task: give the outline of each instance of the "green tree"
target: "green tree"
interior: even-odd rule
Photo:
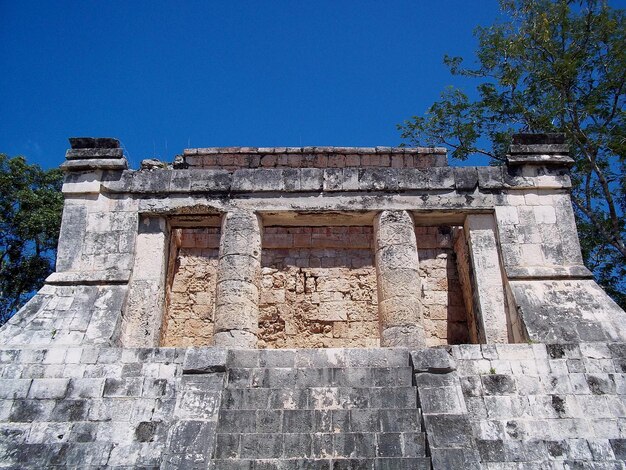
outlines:
[[[444,60],[453,75],[477,81],[476,91],[471,97],[459,88],[449,86],[423,116],[416,116],[399,126],[404,140],[417,145],[445,144],[451,147],[453,157],[463,161],[472,154],[483,155],[495,164],[504,160],[511,135],[516,132],[564,132],[576,163],[572,170],[573,200],[585,262],[605,289],[622,307],[626,309],[626,236],[625,232],[626,186],[626,114],[624,109],[626,73],[626,27],[624,10],[611,8],[606,1],[584,0],[502,0],[501,5],[502,19],[491,26],[477,28],[474,33],[478,40],[475,65],[465,66],[463,58],[446,56]]]
[[[4,154],[0,154],[0,325],[6,322],[32,294],[36,290],[42,285],[45,279],[53,270],[63,204],[63,199],[61,191],[62,173],[57,169],[45,171],[36,165],[29,165],[23,157],[10,158]]]

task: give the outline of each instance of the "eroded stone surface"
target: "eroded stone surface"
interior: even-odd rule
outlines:
[[[372,238],[372,228],[359,226],[336,227],[266,227],[263,239],[262,279],[260,305],[260,347],[280,348],[307,347],[373,347],[379,345],[378,309],[376,293],[376,276],[371,248]]]
[[[180,229],[180,246],[176,247],[176,253],[171,253],[175,258],[173,265],[162,332],[161,345],[185,347],[192,346],[209,346],[213,344],[214,314],[220,231],[219,227],[207,227],[199,229]]]
[[[66,198],[57,268],[34,298],[0,330],[0,466],[15,468],[365,468],[560,468],[623,468],[626,452],[624,397],[626,364],[625,315],[593,281],[582,263],[569,194],[568,161],[562,141],[523,139],[513,146],[507,166],[446,168],[444,152],[431,149],[349,148],[198,149],[187,151],[168,169],[121,170],[127,163],[115,141],[82,138],[72,143],[63,192]],[[211,338],[217,349],[150,348],[162,339],[178,344],[210,344]],[[333,345],[410,345],[413,370],[408,366],[408,348],[331,349]],[[502,344],[504,320],[510,341],[532,344]],[[485,345],[448,344],[484,340]],[[307,346],[318,349],[268,349]],[[430,351],[415,346],[438,345]]]

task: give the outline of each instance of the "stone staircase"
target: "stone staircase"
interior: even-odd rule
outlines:
[[[412,385],[412,373],[407,349],[319,349],[315,350],[262,350],[236,351],[227,371],[227,382],[222,399],[218,420],[215,451],[209,468],[216,470],[292,470],[303,469],[320,470],[363,469],[374,470],[431,469],[430,460],[426,455],[425,435],[422,429],[420,410],[417,405],[416,389]]]

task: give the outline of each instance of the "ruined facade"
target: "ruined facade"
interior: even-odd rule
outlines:
[[[477,468],[623,468],[626,455],[626,315],[596,284],[582,262],[571,203],[568,148],[558,135],[519,135],[512,144],[506,165],[495,167],[450,167],[441,148],[189,148],[170,165],[146,162],[139,171],[131,171],[116,139],[73,138],[66,156],[65,203],[56,270],[33,299],[0,332],[0,430],[0,467],[285,469],[298,468],[332,469]]]

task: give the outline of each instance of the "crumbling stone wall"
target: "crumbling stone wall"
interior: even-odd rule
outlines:
[[[167,294],[166,312],[164,317],[161,336],[161,345],[183,347],[212,345],[213,336],[215,293],[219,249],[220,227],[204,227],[202,228],[181,228],[172,230],[173,245]]]
[[[419,260],[419,271],[422,282],[422,299],[425,333],[427,346],[436,346],[448,344],[460,344],[470,342],[466,311],[463,299],[453,242],[451,227],[443,226],[419,226],[415,228]]]
[[[379,331],[376,286],[376,272],[371,248],[372,240],[372,228],[364,226],[326,227],[266,227],[263,239],[262,274],[259,327],[259,347],[276,348],[319,347],[374,347],[379,345]]]
[[[208,148],[186,149],[181,157],[181,164],[204,169],[226,169],[232,171],[249,168],[354,168],[377,167],[402,168],[425,168],[447,166],[447,157],[444,148],[430,148],[352,147],[348,148],[334,147],[315,147],[293,148],[280,147],[268,148],[238,147],[230,148]]]

